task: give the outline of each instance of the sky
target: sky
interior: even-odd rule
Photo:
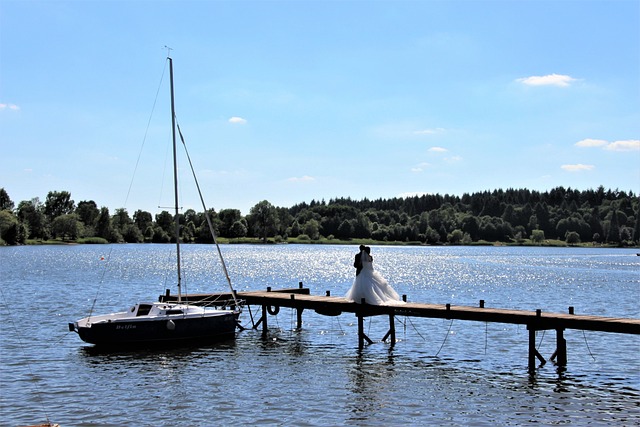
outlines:
[[[343,197],[358,200],[430,194],[453,195],[512,188],[547,191],[559,186],[583,191],[596,188],[640,192],[640,0],[381,1],[310,1],[56,1],[0,0],[0,183],[15,204],[38,197],[42,203],[50,191],[69,191],[74,202],[93,200],[100,207],[157,213],[172,206],[170,105],[166,56],[169,51],[174,61],[176,112],[208,209],[239,209],[244,216],[263,199],[279,207]],[[182,153],[179,167],[181,207],[203,211]]]

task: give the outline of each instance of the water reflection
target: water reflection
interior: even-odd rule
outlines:
[[[374,417],[386,408],[389,403],[389,395],[387,392],[396,375],[395,369],[394,356],[391,350],[385,358],[374,356],[363,351],[359,351],[353,362],[353,366],[348,370],[349,386],[353,397],[349,400],[347,409],[352,415],[349,420],[367,420]]]

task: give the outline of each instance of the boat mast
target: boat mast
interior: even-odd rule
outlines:
[[[172,137],[173,153],[174,183],[175,219],[175,233],[176,243],[177,265],[178,302],[181,302],[181,266],[180,243],[179,207],[178,192],[177,156],[175,112],[174,93],[173,68],[172,63],[172,58],[168,57],[170,73],[171,112],[172,120]]]

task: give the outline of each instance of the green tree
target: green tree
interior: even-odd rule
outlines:
[[[320,237],[319,231],[320,227],[318,221],[314,220],[316,219],[311,219],[304,224],[303,230],[304,234],[308,235],[311,239],[312,240],[318,240]]]
[[[620,243],[620,227],[619,227],[617,211],[613,210],[611,213],[611,218],[609,222],[609,226],[606,241],[612,243]]]
[[[175,235],[175,221],[173,217],[168,211],[164,210],[157,214],[156,213],[155,220],[156,226],[163,230],[167,235],[171,237]]]
[[[156,226],[153,230],[153,234],[152,241],[154,243],[169,243],[171,240],[171,238],[167,232],[160,227]]]
[[[532,231],[531,240],[535,243],[539,243],[537,244],[543,243],[545,239],[545,235],[543,230],[535,229]]]
[[[44,205],[44,213],[50,222],[51,221],[58,216],[70,214],[74,212],[74,202],[71,198],[71,194],[66,191],[50,191],[47,196]]]
[[[440,242],[440,234],[430,226],[428,226],[426,231],[425,234],[425,242],[429,244],[436,244]]]
[[[351,222],[351,221],[345,219],[342,222],[338,227],[335,234],[334,234],[336,238],[343,239],[348,239],[354,236],[354,228]]]
[[[574,245],[580,243],[580,236],[577,232],[573,231],[567,231],[565,235],[565,239],[566,243],[570,245]]]
[[[289,235],[293,237],[297,237],[298,235],[302,233],[300,223],[296,220],[294,220],[288,232]]]
[[[266,243],[269,236],[274,236],[277,224],[277,213],[276,209],[272,204],[265,200],[263,200],[250,209],[251,226],[254,231],[256,236],[259,237]]]
[[[242,219],[241,211],[237,209],[223,209],[218,213],[218,217],[220,221],[219,232],[220,236],[225,237],[230,237],[230,231],[235,223]]]
[[[463,231],[459,229],[454,229],[448,236],[448,243],[456,245],[461,243],[464,236],[464,235]]]
[[[105,239],[110,242],[114,243],[119,241],[119,237],[117,233],[112,226],[111,222],[111,218],[108,207],[102,207],[96,221],[96,228],[95,232],[97,237],[101,237]]]
[[[18,220],[12,212],[8,210],[0,210],[0,244],[4,244],[13,245],[19,243],[20,237],[20,228]]]
[[[244,237],[247,235],[247,227],[246,222],[242,219],[233,223],[233,224],[229,232],[230,236],[235,238]]]
[[[79,220],[82,221],[85,227],[89,227],[94,228],[98,217],[100,213],[96,203],[92,200],[88,201],[83,201],[79,202],[74,212],[78,215]]]
[[[18,204],[17,215],[19,220],[26,225],[28,232],[27,237],[33,239],[48,239],[49,233],[46,219],[44,215],[43,210],[38,198],[35,198],[29,201],[23,201]]]
[[[474,216],[470,215],[465,215],[462,221],[461,228],[463,232],[468,234],[473,241],[477,240],[479,232],[480,227],[479,225],[478,218]]]
[[[111,219],[111,224],[113,228],[122,238],[125,242],[130,243],[136,243],[142,241],[142,234],[138,231],[140,233],[136,233],[132,228],[136,228],[126,209],[122,208],[118,208],[115,212]]]
[[[76,240],[82,232],[82,225],[77,215],[75,214],[66,214],[55,217],[51,225],[51,231],[54,238],[60,237],[63,240]]]
[[[640,202],[636,204],[635,221],[631,240],[637,244],[640,242]]]
[[[153,225],[153,218],[150,212],[139,210],[135,210],[133,217],[133,221],[137,228],[142,232],[146,233],[147,229]]]
[[[14,203],[10,198],[8,194],[5,190],[4,188],[0,188],[0,210],[6,210],[13,211],[14,207]]]

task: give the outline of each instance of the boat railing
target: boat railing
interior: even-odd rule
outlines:
[[[222,309],[235,309],[237,308],[242,309],[247,302],[244,300],[222,299],[211,300],[209,299],[201,299],[199,300],[189,300],[189,304],[201,306],[206,307],[214,307]]]

